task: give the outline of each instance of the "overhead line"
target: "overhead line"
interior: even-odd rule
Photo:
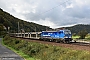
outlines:
[[[68,2],[69,1],[71,0],[68,0],[64,2],[63,3],[56,6],[42,13],[43,14],[48,12],[64,4]]]

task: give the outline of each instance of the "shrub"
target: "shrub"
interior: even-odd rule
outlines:
[[[83,30],[78,33],[80,37],[80,39],[85,39],[85,36],[89,33],[85,30]]]

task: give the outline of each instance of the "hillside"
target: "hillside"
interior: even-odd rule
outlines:
[[[72,32],[73,33],[77,33],[83,30],[88,31],[86,32],[90,33],[90,25],[81,24],[77,24],[77,25],[70,27],[66,27],[66,29],[70,29]]]
[[[17,32],[18,30],[18,21],[19,23],[19,31],[21,32],[22,29],[27,32],[31,32],[38,31],[46,30],[46,28],[49,29],[49,27],[40,25],[32,22],[28,22],[17,18],[4,11],[0,8],[0,31],[4,31],[2,30],[7,31],[9,29],[7,28],[11,28],[9,30],[9,32]]]
[[[46,26],[43,26],[32,22],[29,22],[17,18],[4,11],[0,8],[0,35],[1,35],[1,33],[4,33],[5,31],[8,31],[8,27],[10,27],[9,32],[18,32],[18,22],[19,22],[19,32],[21,32],[23,29],[25,32],[34,32],[37,31],[38,32],[38,31],[45,31],[46,29],[51,30],[52,29]],[[83,30],[86,30],[88,33],[90,33],[90,25],[85,25],[85,24],[78,24],[74,26],[71,26],[71,27],[65,27],[66,29],[68,29],[72,31],[72,33],[77,33]],[[5,28],[6,27],[6,28]],[[2,32],[1,32],[2,31]],[[3,31],[4,31],[4,32]]]

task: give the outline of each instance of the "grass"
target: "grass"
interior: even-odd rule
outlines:
[[[0,36],[0,38],[3,38],[3,36]]]
[[[19,51],[7,46],[6,47],[8,48],[15,52],[15,53],[19,55],[26,60],[34,60],[36,59],[32,58],[29,56],[23,53],[21,52],[23,51]]]
[[[86,40],[90,41],[90,34],[87,34],[85,38]]]
[[[73,39],[79,39],[80,36],[72,36]]]
[[[86,35],[85,39],[81,39],[81,40],[86,41],[90,41],[90,34]],[[77,36],[72,36],[73,39],[79,39],[80,36],[76,35]]]
[[[3,39],[4,43],[5,43],[9,46],[12,46],[10,47],[12,50],[13,46],[15,49],[13,50],[17,51],[15,52],[19,54],[19,53],[22,55],[19,55],[23,57],[27,60],[90,60],[90,52],[89,51],[77,50],[73,50],[71,49],[58,46],[51,45],[45,44],[34,42],[28,42],[24,40],[20,40],[13,38],[9,38],[9,40],[7,36],[6,38]],[[17,49],[18,49],[20,50],[14,50]],[[30,57],[31,56],[33,57]]]
[[[3,40],[2,38],[2,43],[1,44],[13,51],[20,56],[26,60],[35,60],[35,59],[27,55],[21,51],[16,50],[11,47],[8,46],[4,44]]]

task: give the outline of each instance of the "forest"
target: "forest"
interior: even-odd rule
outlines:
[[[90,25],[88,24],[79,24],[69,27],[67,27],[65,28],[71,30],[72,33],[76,33],[77,34],[82,31],[86,31],[86,32],[90,33]]]

